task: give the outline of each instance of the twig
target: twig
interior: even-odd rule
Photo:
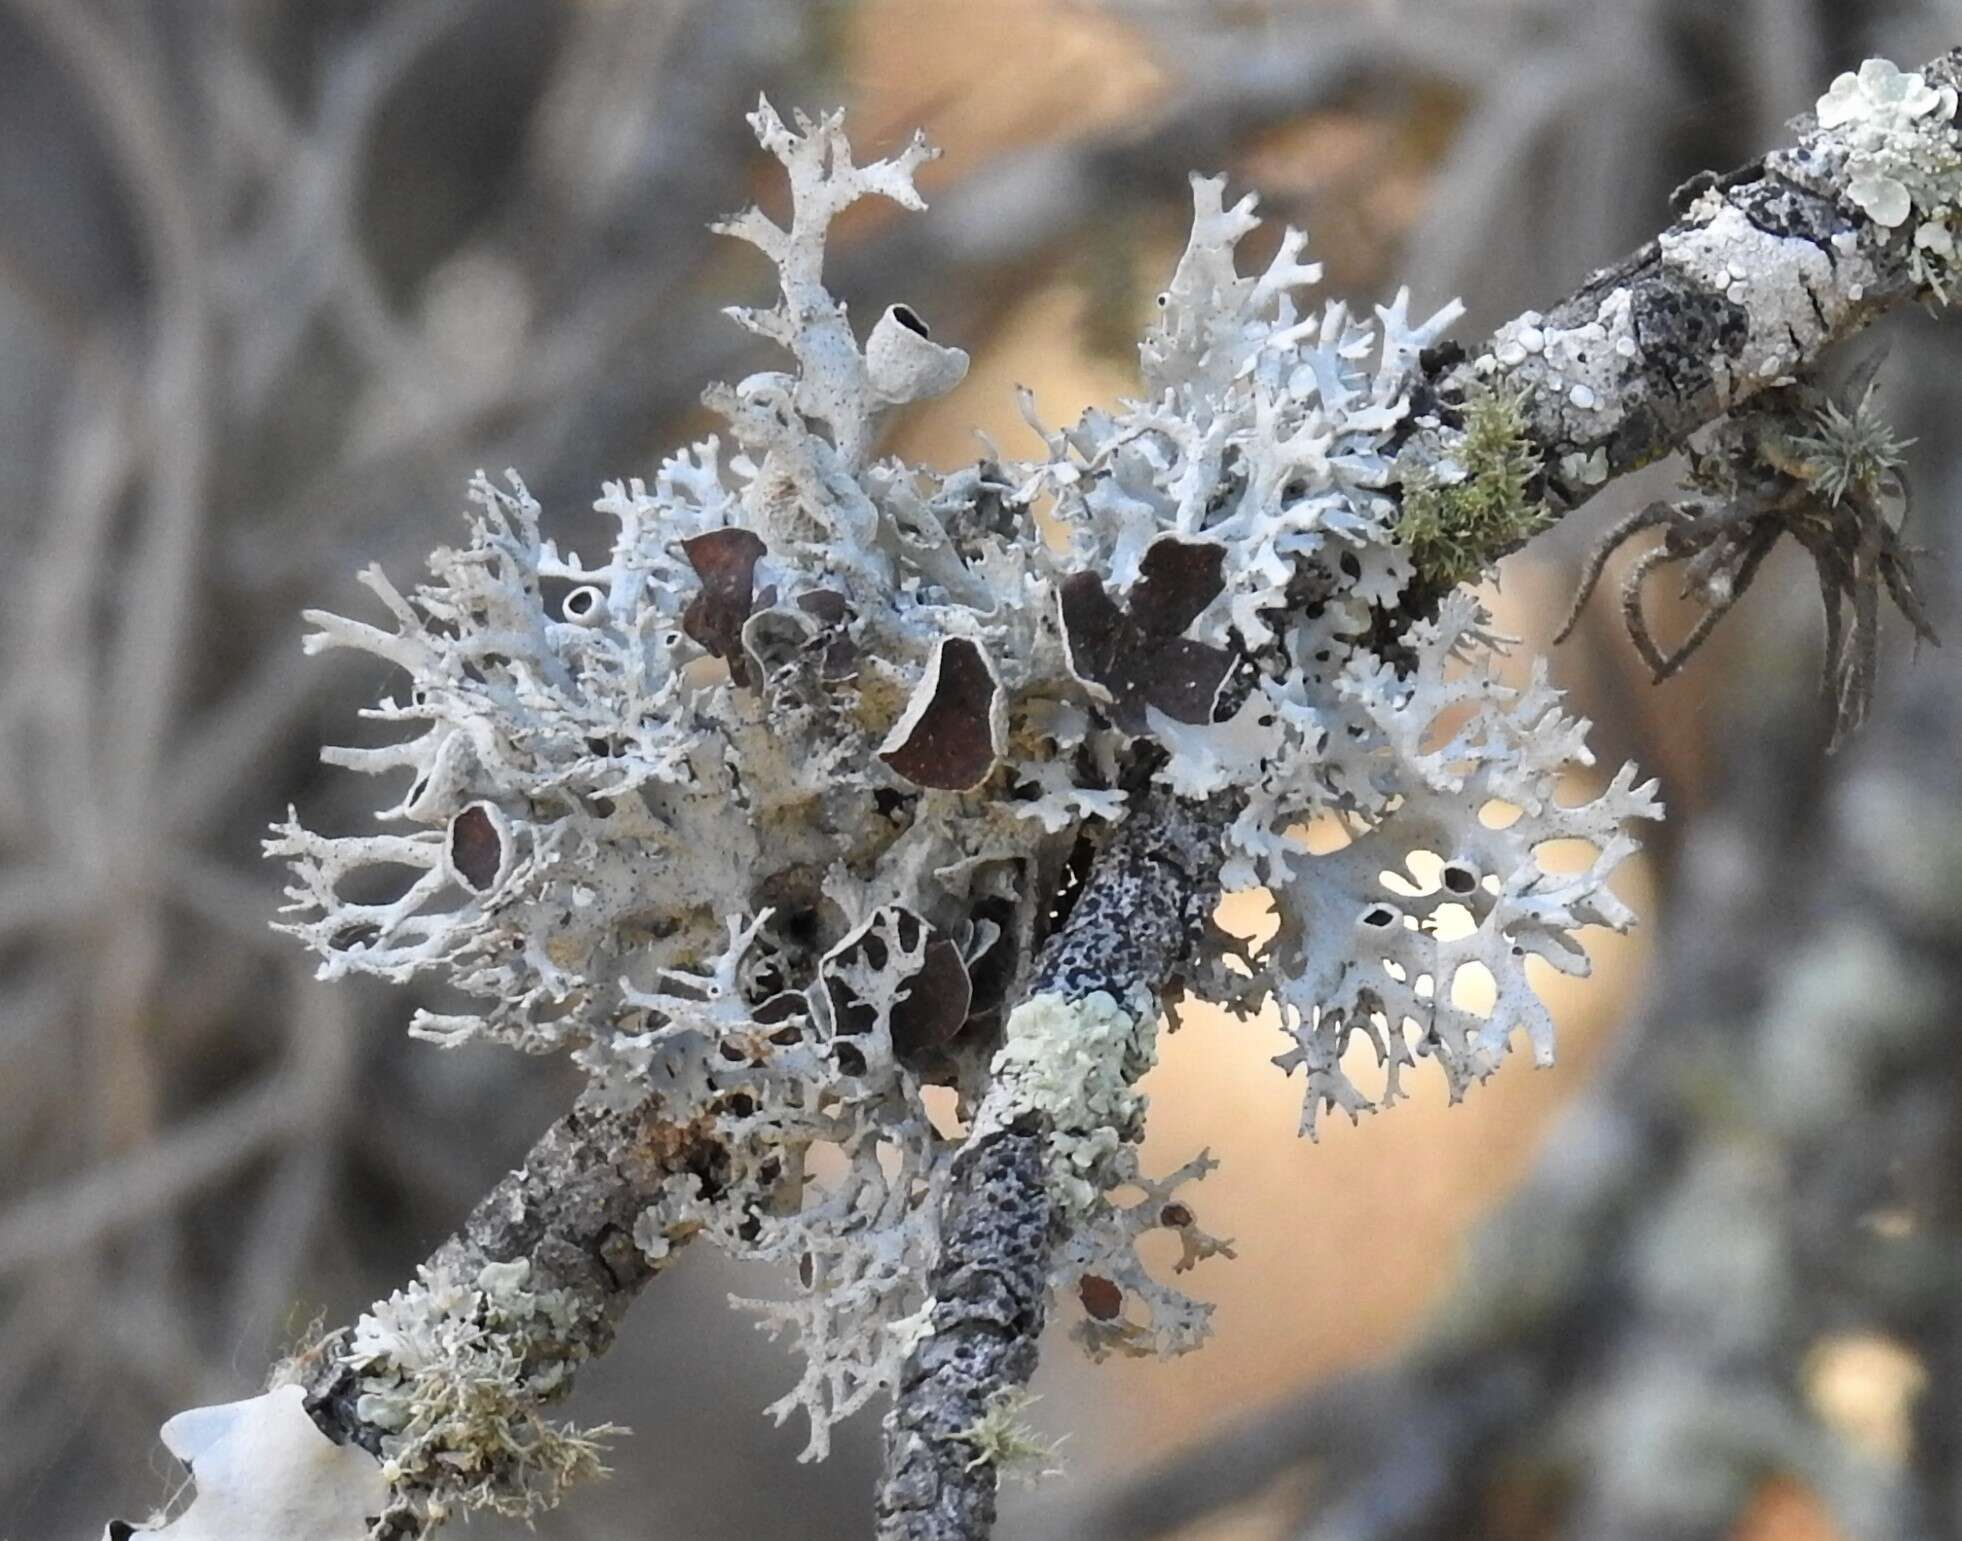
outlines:
[[[1591,496],[1600,484],[1683,444],[1694,431],[1921,289],[1912,271],[1911,239],[1865,221],[1811,156],[1812,123],[1802,118],[1794,127],[1801,146],[1712,185],[1728,216],[1705,207],[1632,257],[1596,275],[1545,318],[1530,315],[1505,326],[1471,361],[1442,357],[1431,372],[1439,390],[1456,397],[1496,364],[1513,389],[1527,388],[1528,433],[1543,458],[1551,507],[1562,512]],[[1032,1369],[1044,1298],[1034,1239],[1057,1224],[1051,1196],[1029,1186],[1042,1178],[1041,1129],[1016,1125],[1013,1110],[997,1108],[992,1122],[985,1111],[948,1207],[935,1279],[935,1329],[909,1361],[889,1427],[886,1479],[880,1497],[881,1541],[978,1541],[992,1527],[994,1473],[964,1466],[955,1432],[972,1425],[991,1398],[1020,1383]],[[1754,281],[1747,289],[1707,273],[1683,254],[1719,216],[1741,226],[1727,237]],[[1116,995],[1161,989],[1175,952],[1161,959],[1159,972],[1118,973]],[[1928,67],[1937,85],[1962,77],[1962,49]],[[1608,359],[1571,391],[1561,370],[1586,370],[1590,347]]]
[[[1962,1085],[1953,1068],[1951,1002],[1962,987],[1962,863],[1877,854],[1874,809],[1914,830],[1918,848],[1955,850],[1962,715],[1951,679],[1923,669],[1880,705],[1855,755],[1823,786],[1810,775],[1804,746],[1817,754],[1815,708],[1797,670],[1764,702],[1734,708],[1745,723],[1720,801],[1685,838],[1687,876],[1656,972],[1663,988],[1620,1039],[1612,1065],[1552,1133],[1550,1156],[1475,1240],[1446,1312],[1414,1350],[1378,1371],[1325,1384],[1252,1414],[1102,1498],[1058,1507],[1031,1527],[1031,1541],[1142,1541],[1197,1522],[1300,1468],[1314,1473],[1302,1536],[1359,1541],[1478,1532],[1500,1473],[1531,1473],[1566,1506],[1562,1532],[1590,1536],[1727,1535],[1766,1472],[1786,1472],[1822,1495],[1846,1533],[1933,1537],[1953,1530],[1952,1475],[1962,1443],[1940,1366],[1953,1362],[1955,1314],[1940,1285],[1962,1224],[1950,1182]],[[1790,1402],[1790,1354],[1847,1326],[1899,1333],[1930,1369],[1909,1481],[1861,1463]],[[1888,1242],[1869,1229],[1876,1204],[1912,1214],[1913,1233]],[[1757,1256],[1777,1271],[1762,1290],[1741,1287],[1737,1260]],[[1962,574],[1952,551],[1944,574],[1951,617]],[[1412,1427],[1451,1432],[1414,1448],[1399,1436]],[[1713,1479],[1677,1486],[1668,1475],[1693,1463]]]
[[[945,1229],[948,1250],[933,1282],[943,1307],[944,1327],[927,1340],[908,1369],[909,1383],[895,1418],[895,1465],[910,1473],[926,1473],[919,1485],[889,1490],[888,1521],[898,1527],[891,1534],[966,1535],[973,1531],[907,1529],[918,1516],[920,1525],[982,1522],[983,1510],[992,1511],[992,1472],[969,1473],[971,1451],[961,1445],[946,1451],[947,1435],[972,1424],[989,1396],[1018,1382],[1033,1362],[1033,1332],[1040,1322],[1047,1279],[1041,1256],[1053,1242],[1055,1209],[1045,1191],[1044,1129],[1022,1127],[1021,1111],[1008,1099],[994,1109],[949,1201]],[[522,1255],[554,1277],[560,1288],[576,1288],[550,1271],[562,1243],[574,1273],[587,1271],[593,1320],[605,1326],[581,1343],[582,1352],[599,1352],[610,1338],[613,1318],[639,1284],[626,1284],[607,1267],[593,1274],[587,1265],[604,1262],[605,1236],[583,1228],[581,1217],[559,1215],[555,1196],[540,1187],[565,1176],[571,1151],[586,1150],[593,1164],[583,1189],[598,1209],[646,1202],[636,1185],[659,1178],[616,1165],[646,1129],[582,1122],[576,1114],[538,1149],[527,1169],[498,1190],[493,1200],[533,1205],[539,1230],[528,1238],[510,1239],[500,1261]],[[1655,357],[1644,356],[1632,391],[1638,397],[1656,392],[1659,380],[1673,390],[1685,387],[1685,371],[1701,370],[1708,379],[1684,392],[1688,402],[1673,418],[1649,411],[1643,400],[1611,402],[1622,426],[1598,446],[1589,437],[1597,424],[1578,430],[1563,411],[1535,428],[1553,480],[1556,503],[1564,507],[1592,488],[1571,484],[1566,461],[1601,447],[1606,474],[1611,476],[1675,442],[1735,398],[1728,350],[1718,365],[1699,353],[1688,334],[1657,335]],[[1081,958],[1045,966],[1044,978],[1068,985],[1048,993],[1069,1004],[1101,991],[1134,1006],[1140,995],[1155,995],[1176,961],[1176,944],[1161,958]],[[1800,350],[1807,362],[1832,339],[1913,292],[1905,283],[1869,283],[1864,306],[1854,301],[1840,310],[1824,307],[1837,320],[1822,323],[1822,334]],[[618,415],[646,419],[645,401],[673,392],[675,376],[712,372],[700,367],[700,348],[678,347],[663,385],[636,389],[632,401],[615,400],[608,409]],[[1626,266],[1627,281],[1655,300],[1667,292],[1683,298],[1687,290],[1663,263],[1649,261]],[[1011,1268],[981,1267],[975,1254],[979,1240],[1005,1227],[1034,1251],[1012,1254],[1019,1259]],[[1862,253],[1899,280],[1900,272],[1887,266],[1904,257],[1900,238],[1888,243],[1851,216],[1833,215],[1858,230]],[[460,1264],[494,1257],[496,1250],[478,1231],[487,1211],[483,1209],[449,1249]],[[1003,262],[1000,230],[971,219],[966,229],[967,250],[988,262]],[[1037,220],[1012,229],[1011,256],[1025,256],[1058,228]],[[593,348],[583,363],[587,372],[541,376],[562,385],[564,379],[589,379],[619,357],[619,348]],[[868,261],[862,275],[867,281],[889,275],[890,266],[915,248],[897,243],[878,249],[879,262]],[[1123,849],[1123,842],[1146,843],[1171,837],[1142,816],[1111,847],[1112,854]],[[985,1344],[991,1363],[976,1374],[956,1362],[962,1343]],[[979,1307],[964,1291],[969,1283],[1002,1290],[997,1304],[1008,1309],[1005,1318],[995,1306]],[[1193,872],[1180,867],[1187,900],[1197,899],[1207,881],[1202,861]],[[1123,912],[1116,936],[1131,941],[1141,910]],[[1822,222],[1832,210],[1831,199],[1811,194],[1810,217]],[[947,279],[979,291],[982,286],[956,264],[947,268]],[[1209,121],[1223,134],[1244,121],[1225,109]],[[1756,325],[1755,298],[1740,307],[1747,341]],[[516,386],[504,400],[505,405],[535,405],[537,399]],[[619,347],[631,347],[642,334],[636,327],[619,328]],[[331,486],[336,499],[346,496],[339,469],[320,485]],[[600,437],[606,442],[621,442],[617,422],[603,425]],[[1594,284],[1569,304],[1608,294],[1603,284]],[[1720,195],[1727,199],[1746,199],[1750,184],[1738,184]],[[1710,293],[1687,293],[1696,308],[1717,304]],[[326,1422],[334,1423],[336,1404],[331,1396],[321,1404]],[[1629,425],[1653,431],[1646,441],[1634,445]],[[342,1431],[377,1438],[375,1430],[357,1428],[357,1418]],[[963,1248],[977,1266],[962,1274],[959,1264]],[[1080,908],[1070,925],[1090,926],[1092,918]],[[951,225],[934,232],[932,238],[958,235],[962,227]],[[956,1456],[963,1465],[958,1475],[940,1471]],[[472,427],[490,417],[490,407],[477,407]],[[289,524],[274,522],[278,540],[289,540]],[[933,1407],[960,1423],[934,1422]],[[252,749],[231,763],[245,763],[257,753]],[[1069,953],[1069,943],[1060,940],[1054,952]],[[1721,327],[1713,334],[1727,351]],[[548,423],[542,436],[549,439],[556,430]],[[1776,295],[1766,297],[1767,308],[1780,302]],[[989,206],[980,198],[969,212]],[[1067,177],[1059,184],[1066,192],[1073,184]],[[1166,881],[1161,887],[1176,890],[1180,884]],[[617,1141],[620,1148],[607,1150],[607,1140]],[[656,285],[647,285],[642,293],[659,292]],[[1186,919],[1178,901],[1176,919]],[[945,1356],[929,1364],[931,1352]],[[1112,151],[1114,164],[1127,163]],[[1085,983],[1100,976],[1105,985]],[[1785,197],[1783,185],[1771,190]]]
[[[1022,1103],[1012,1080],[999,1077],[980,1110],[943,1205],[940,1250],[930,1279],[931,1329],[906,1360],[887,1423],[886,1467],[878,1499],[880,1541],[952,1541],[986,1534],[994,1520],[997,1473],[958,1436],[978,1424],[992,1402],[1025,1383],[1034,1369],[1048,1295],[1050,1250],[1069,1223],[1050,1191],[1050,1141],[1058,1132],[1048,1111]],[[1147,801],[1110,837],[1064,926],[1048,943],[1023,1004],[1010,1014],[1006,1032],[1011,1043],[1030,1012],[1055,1001],[1074,1007],[1101,994],[1134,1014],[1154,1013],[1196,927],[1218,899],[1217,842],[1231,812],[1230,799],[1204,807],[1169,800]]]
[[[1847,191],[1847,165],[1819,152],[1817,123],[1809,113],[1791,124],[1795,144],[1720,178],[1711,176],[1680,219],[1637,252],[1598,272],[1543,316],[1533,312],[1509,322],[1469,355],[1437,358],[1429,373],[1435,387],[1452,393],[1497,370],[1509,389],[1526,391],[1527,432],[1542,460],[1550,512],[1558,517],[1592,498],[1602,485],[1681,447],[1696,431],[1768,387],[1802,373],[1835,344],[1925,292],[1916,270],[1913,226],[1887,230],[1860,213]],[[1937,87],[1962,82],[1962,48],[1924,65],[1927,80]],[[1731,279],[1728,263],[1753,276],[1747,285]]]
[[[609,1113],[577,1108],[554,1124],[533,1147],[523,1164],[483,1197],[460,1230],[433,1253],[425,1267],[464,1281],[476,1280],[488,1265],[525,1261],[531,1289],[554,1294],[555,1308],[550,1317],[539,1316],[527,1357],[541,1363],[576,1364],[607,1351],[626,1307],[673,1256],[654,1264],[632,1238],[636,1219],[677,1181],[714,1182],[726,1156],[705,1126],[670,1123],[651,1102],[629,1113]],[[309,1351],[301,1368],[310,1414],[336,1443],[353,1442],[379,1456],[388,1432],[362,1416],[361,1373],[343,1357],[347,1334],[337,1332]],[[555,1400],[571,1390],[570,1374],[554,1379],[549,1394]],[[396,1538],[418,1533],[398,1527]]]

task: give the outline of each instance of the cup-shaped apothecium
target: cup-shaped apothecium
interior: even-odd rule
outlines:
[[[933,342],[927,325],[908,305],[896,304],[888,307],[873,329],[865,347],[866,373],[875,392],[888,403],[899,404],[942,396],[963,379],[969,364],[965,351]]]

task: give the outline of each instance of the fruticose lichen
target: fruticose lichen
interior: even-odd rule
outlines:
[[[1194,178],[1194,230],[1142,345],[1140,398],[1042,434],[1040,457],[937,473],[874,454],[882,413],[956,384],[966,363],[905,306],[890,307],[864,344],[821,278],[830,219],[867,194],[915,207],[921,143],[866,167],[853,163],[837,117],[787,126],[765,103],[751,122],[792,183],[787,229],[750,210],[725,225],[776,265],[781,303],[737,318],[788,349],[794,365],[706,393],[728,427],[599,498],[618,535],[598,560],[559,550],[522,482],[475,481],[469,535],[408,595],[370,569],[386,627],[315,613],[311,649],[351,647],[398,665],[405,679],[367,715],[400,731],[387,747],[328,752],[337,765],[402,778],[381,833],[321,834],[288,820],[267,847],[291,865],[287,928],[322,956],[321,973],[441,982],[464,1004],[413,1019],[419,1037],[572,1054],[605,1108],[657,1099],[666,1118],[701,1121],[728,1154],[715,1182],[681,1186],[643,1217],[634,1239],[657,1259],[690,1233],[785,1266],[787,1298],[752,1304],[801,1341],[807,1369],[776,1413],[806,1412],[817,1456],[831,1424],[884,1392],[921,1332],[938,1200],[961,1142],[930,1117],[926,1089],[951,1086],[966,1119],[1006,1080],[1042,1111],[1071,1232],[1055,1252],[1052,1285],[1083,1300],[1088,1347],[1173,1352],[1199,1340],[1206,1312],[1148,1274],[1133,1244],[1152,1229],[1178,1236],[1186,1266],[1220,1249],[1176,1190],[1211,1161],[1147,1180],[1135,1160],[1157,1020],[1148,1000],[1024,1001],[1027,979],[1087,858],[1151,786],[1176,798],[1239,800],[1222,858],[1226,888],[1268,890],[1280,931],[1257,953],[1219,931],[1203,937],[1185,991],[1245,1011],[1276,999],[1306,1078],[1306,1114],[1373,1106],[1344,1067],[1352,1036],[1373,1043],[1393,1101],[1415,1060],[1436,1059],[1455,1094],[1494,1070],[1521,1028],[1541,1062],[1553,1041],[1527,962],[1585,971],[1575,931],[1630,921],[1605,881],[1634,845],[1624,826],[1660,810],[1630,770],[1577,797],[1585,724],[1562,715],[1542,669],[1504,685],[1477,602],[1461,591],[1383,650],[1409,595],[1473,574],[1451,531],[1412,524],[1396,500],[1418,360],[1458,312],[1412,321],[1406,293],[1368,322],[1298,298],[1319,276],[1291,230],[1262,271],[1241,275],[1235,249],[1256,227],[1252,196],[1228,206],[1222,178]],[[371,1313],[352,1344],[373,1417],[399,1430],[395,1461],[445,1462],[443,1377],[486,1349],[505,1375],[492,1317],[526,1294],[524,1281],[429,1279]],[[1458,437],[1483,518],[1524,532],[1524,467],[1496,394]],[[1340,823],[1349,845],[1313,855],[1297,832],[1312,820]],[[1489,1010],[1461,1003],[1455,982],[1482,968],[1498,992]],[[1578,872],[1542,860],[1552,841],[1593,847]],[[1124,1074],[1085,1071],[1104,1032]],[[459,1350],[442,1336],[460,1319],[490,1334]],[[508,1366],[535,1393],[553,1366]]]
[[[610,1425],[583,1430],[542,1418],[536,1408],[550,1401],[578,1364],[544,1347],[563,1340],[571,1309],[554,1291],[528,1289],[530,1265],[523,1259],[485,1265],[474,1280],[459,1280],[440,1268],[424,1267],[415,1282],[377,1304],[359,1320],[344,1351],[347,1361],[362,1375],[358,1409],[362,1420],[384,1431],[382,1471],[390,1486],[432,1495],[436,1507],[449,1502],[525,1518],[554,1505],[569,1484],[604,1472],[601,1458],[607,1439],[627,1431]]]
[[[974,1452],[968,1467],[989,1466],[1002,1476],[1017,1476],[1032,1485],[1043,1477],[1057,1474],[1058,1444],[1043,1439],[1025,1420],[1025,1413],[1039,1399],[1018,1388],[999,1393],[976,1422],[953,1436],[971,1446]]]

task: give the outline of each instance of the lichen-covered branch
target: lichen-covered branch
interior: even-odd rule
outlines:
[[[164,1428],[165,1442],[195,1469],[197,1498],[158,1533],[191,1541],[341,1541],[361,1533],[376,1541],[416,1541],[462,1508],[481,1508],[527,1518],[557,1502],[567,1484],[598,1473],[611,1426],[584,1429],[549,1419],[545,1409],[568,1395],[581,1365],[611,1347],[622,1313],[697,1229],[693,1222],[657,1223],[691,1198],[718,1190],[730,1176],[731,1160],[709,1117],[676,1124],[652,1102],[625,1112],[582,1106],[557,1121],[404,1286],[348,1327],[311,1342],[274,1371],[274,1391],[252,1401],[185,1413]],[[122,1541],[138,1528],[113,1521],[110,1541]]]
[[[877,1501],[880,1541],[954,1541],[989,1533],[1000,1474],[967,1437],[997,1401],[1025,1383],[1035,1368],[1058,1243],[1084,1222],[1087,1205],[1110,1181],[1101,1168],[1142,1133],[1143,1100],[1130,1088],[1152,1061],[1159,999],[1215,901],[1222,809],[1165,800],[1141,809],[1108,840],[1062,928],[1049,940],[1025,998],[1010,1014],[995,1079],[951,1175],[930,1282],[930,1319],[902,1368],[886,1430],[886,1469]]]
[[[1276,1000],[1303,1081],[1302,1126],[1395,1103],[1427,1060],[1459,1097],[1523,1045],[1548,1063],[1554,1030],[1528,965],[1585,974],[1581,930],[1633,922],[1607,882],[1660,802],[1626,765],[1579,803],[1564,794],[1592,753],[1538,661],[1513,684],[1469,579],[1584,493],[1793,372],[1874,311],[1944,279],[1961,176],[1952,85],[1874,66],[1834,88],[1796,149],[1694,195],[1680,224],[1548,318],[1521,317],[1472,358],[1441,345],[1458,306],[1413,320],[1407,291],[1361,322],[1341,303],[1304,307],[1319,270],[1290,229],[1258,272],[1239,271],[1256,201],[1195,175],[1192,233],[1140,346],[1140,397],[1053,431],[1024,400],[1044,454],[942,473],[874,455],[882,414],[957,387],[967,360],[896,297],[862,338],[822,277],[833,218],[865,196],[916,209],[924,143],[861,165],[836,115],[787,123],[762,102],[749,122],[791,183],[787,223],[748,209],[721,223],[776,269],[778,303],[734,313],[789,363],[703,393],[726,426],[597,502],[618,528],[605,554],[562,551],[522,481],[476,479],[468,543],[433,554],[429,581],[406,592],[377,568],[364,575],[386,625],[315,612],[310,649],[367,652],[405,677],[370,712],[395,738],[328,753],[334,764],[403,781],[380,832],[328,833],[289,817],[266,847],[290,865],[285,928],[319,955],[321,975],[440,981],[457,1008],[414,1018],[418,1037],[568,1054],[590,1077],[585,1102],[417,1279],[325,1349],[312,1383],[322,1424],[383,1455],[396,1497],[384,1533],[412,1534],[459,1501],[528,1513],[598,1459],[591,1440],[537,1419],[677,1241],[701,1231],[734,1254],[784,1264],[786,1298],[747,1302],[800,1340],[803,1376],[771,1410],[808,1415],[813,1458],[837,1420],[895,1391],[878,1519],[884,1541],[978,1541],[992,1521],[997,1462],[1052,1291],[1074,1288],[1091,1352],[1181,1352],[1200,1341],[1208,1312],[1145,1271],[1135,1243],[1156,1228],[1182,1240],[1181,1269],[1222,1250],[1175,1193],[1209,1158],[1152,1180],[1136,1162],[1159,1009],[1171,985],[1242,1013]],[[1207,924],[1222,892],[1268,893],[1277,933],[1257,951]],[[952,1086],[970,1132],[944,1136],[923,1093]],[[1296,832],[1315,819],[1340,826],[1347,844],[1311,851]],[[1358,1084],[1356,1040],[1373,1049],[1377,1084]],[[1547,854],[1578,841],[1592,853],[1578,869]]]
[[[305,1386],[312,1419],[336,1443],[357,1445],[384,1461],[393,1505],[377,1541],[421,1535],[460,1501],[526,1515],[551,1504],[566,1481],[597,1467],[597,1442],[542,1418],[541,1408],[567,1395],[580,1365],[610,1348],[622,1314],[693,1230],[685,1224],[668,1229],[655,1245],[641,1218],[684,1189],[713,1189],[725,1176],[729,1157],[706,1122],[675,1124],[651,1104],[626,1112],[576,1108],[542,1135],[523,1163],[485,1196],[461,1228],[418,1269],[418,1277],[348,1329],[308,1348],[287,1372]]]
[[[1426,444],[1429,427],[1418,418],[1417,452],[1404,458],[1400,532],[1418,565],[1418,582],[1444,591],[1471,576],[1613,478],[1683,446],[1692,434],[1763,389],[1787,382],[1812,364],[1826,347],[1929,286],[1931,250],[1952,251],[1944,235],[1962,180],[1921,184],[1921,222],[1903,231],[1908,212],[1861,180],[1895,147],[1855,131],[1860,104],[1798,125],[1799,145],[1738,174],[1687,190],[1683,219],[1633,258],[1601,272],[1547,316],[1531,312],[1502,329],[1472,358],[1448,347],[1426,357],[1437,400],[1464,406],[1463,427]],[[1956,103],[1951,83],[1962,61],[1958,53],[1930,68],[1927,87],[1884,126],[1900,138],[1947,141]],[[985,1534],[990,1517],[957,1481],[944,1489],[957,1497],[937,1519],[913,1518],[893,1535],[963,1537]],[[989,1392],[968,1390],[964,1411]],[[1530,473],[1535,457],[1543,470],[1536,490]],[[1026,1373],[1018,1357],[1007,1373]]]
[[[1136,1541],[1181,1530],[1298,1470],[1310,1471],[1298,1534],[1308,1541],[1477,1533],[1497,1498],[1563,1534],[1627,1537],[1730,1535],[1766,1480],[1785,1477],[1820,1498],[1843,1534],[1931,1538],[1956,1533],[1962,1434],[1950,1372],[1961,1336],[1950,1278],[1962,1237],[1953,1173],[1962,1118],[1952,1004],[1962,990],[1962,698],[1939,670],[1903,672],[1850,753],[1817,769],[1819,712],[1799,668],[1786,666],[1739,684],[1730,709],[1742,723],[1712,806],[1687,833],[1685,878],[1654,968],[1659,988],[1628,1026],[1602,1076],[1554,1129],[1545,1160],[1473,1242],[1445,1308],[1413,1351],[1386,1365],[1265,1408],[1108,1495],[1060,1503],[1030,1528],[1031,1541]],[[1817,1392],[1848,1351],[1881,1357],[1869,1394],[1884,1399],[1886,1367],[1923,1385],[1899,1449],[1876,1461],[1819,1417]],[[1952,626],[1962,611],[1962,562],[1948,540],[1929,608]]]
[[[1556,517],[1582,504],[1610,480],[1682,448],[1695,432],[1760,392],[1803,375],[1831,347],[1902,304],[1945,292],[1955,254],[1954,228],[1962,202],[1962,165],[1954,125],[1962,48],[1931,61],[1917,78],[1874,60],[1792,125],[1794,142],[1725,175],[1706,174],[1677,191],[1677,221],[1636,252],[1600,270],[1550,310],[1525,312],[1468,351],[1448,345],[1426,359],[1426,380],[1441,398],[1455,400],[1474,387],[1500,391],[1522,403],[1525,432],[1543,467],[1546,510]],[[1480,553],[1492,562],[1533,533],[1527,527],[1498,535]]]

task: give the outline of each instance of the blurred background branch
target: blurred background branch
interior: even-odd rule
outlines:
[[[908,453],[948,465],[977,454],[976,423],[1014,452],[1018,379],[1053,423],[1129,387],[1128,343],[1177,249],[1190,169],[1224,170],[1308,231],[1337,291],[1367,302],[1408,280],[1423,307],[1463,292],[1466,336],[1561,294],[1664,222],[1667,191],[1698,170],[1747,160],[1835,74],[1871,52],[1919,61],[1962,38],[1953,0],[1372,0],[858,0],[3,0],[0,13],[0,447],[0,551],[0,1527],[20,1536],[93,1535],[103,1493],[167,1495],[155,1425],[175,1408],[245,1394],[318,1312],[338,1321],[401,1278],[553,1121],[572,1090],[560,1067],[408,1043],[406,998],[312,983],[304,955],[266,930],[279,888],[256,843],[289,800],[318,828],[351,827],[359,806],[315,758],[380,681],[299,656],[301,605],[345,606],[354,567],[372,557],[402,580],[455,531],[466,475],[511,464],[575,530],[602,477],[641,474],[700,424],[699,390],[762,362],[718,307],[756,298],[764,273],[704,228],[761,180],[743,115],[763,89],[785,106],[845,103],[868,154],[922,125],[949,152],[924,181],[930,215],[842,230],[832,278],[861,315],[906,298],[976,356],[970,384],[895,429]],[[1562,1068],[1508,1072],[1459,1110],[1435,1097],[1303,1147],[1265,1029],[1195,1020],[1154,1078],[1154,1153],[1169,1164],[1211,1140],[1226,1165],[1212,1183],[1242,1259],[1213,1273],[1220,1340],[1181,1364],[1087,1366],[1059,1342],[1043,1356],[1041,1422],[1073,1434],[1069,1479],[1005,1501],[1004,1534],[1141,1537],[1950,1535],[1956,1520],[1955,1143],[1962,1115],[1939,1039],[1962,919],[1953,886],[1954,666],[1923,656],[1851,756],[1820,771],[1812,588],[1787,570],[1668,688],[1651,692],[1603,606],[1555,658],[1611,765],[1631,756],[1663,775],[1673,817],[1647,870],[1648,943],[1599,947],[1597,980],[1564,995]],[[573,1411],[635,1426],[614,1478],[543,1522],[550,1537],[855,1535],[863,1528],[878,1431],[865,1419],[821,1469],[758,1416],[783,1366],[721,1303],[771,1286],[694,1258],[645,1300]],[[1954,503],[1955,329],[1903,319],[1885,388],[1915,450],[1922,509]],[[1663,466],[1509,564],[1496,604],[1509,629],[1543,643],[1591,534],[1670,485]],[[1735,1447],[1714,1463],[1688,1457],[1715,1408]]]

